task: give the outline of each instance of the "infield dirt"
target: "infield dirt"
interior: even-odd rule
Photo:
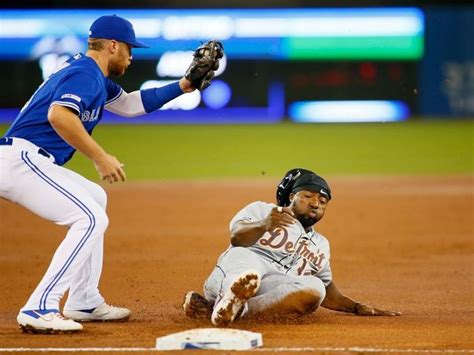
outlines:
[[[334,196],[318,228],[331,242],[331,261],[334,280],[342,292],[355,299],[378,307],[402,311],[401,317],[362,317],[320,309],[310,315],[300,318],[240,320],[231,327],[263,333],[264,347],[371,347],[405,349],[474,349],[474,183],[472,175],[436,177],[329,177]],[[257,200],[272,202],[277,179],[129,183],[105,186],[109,196],[108,209],[110,224],[105,240],[105,254],[101,290],[108,303],[129,307],[134,313],[127,323],[86,323],[82,334],[47,336],[21,334],[15,321],[17,313],[42,276],[66,230],[34,215],[23,208],[0,199],[0,263],[1,277],[0,304],[0,347],[153,347],[156,337],[193,328],[212,326],[208,321],[186,319],[181,308],[184,294],[190,290],[202,291],[202,284],[215,265],[216,259],[229,243],[228,223],[233,215],[247,203]]]

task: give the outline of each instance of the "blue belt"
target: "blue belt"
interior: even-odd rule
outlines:
[[[0,138],[0,146],[11,146],[13,143],[13,139],[8,137],[2,137],[4,138]],[[51,156],[47,151],[41,148],[38,149],[38,154],[40,154],[48,158],[52,157]]]

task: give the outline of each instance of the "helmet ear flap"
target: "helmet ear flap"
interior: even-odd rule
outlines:
[[[294,184],[298,178],[302,175],[310,173],[315,174],[308,170],[299,168],[295,168],[287,172],[283,178],[280,182],[277,187],[276,193],[276,197],[277,205],[284,207],[289,205],[290,203],[289,197],[293,188]]]
[[[296,176],[297,172],[288,172],[283,178],[278,185],[276,195],[277,205],[283,207],[288,205],[289,203],[289,197],[293,184],[297,177]],[[300,175],[299,173],[298,176]]]

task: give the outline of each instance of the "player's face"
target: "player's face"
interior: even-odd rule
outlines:
[[[290,206],[295,214],[295,216],[300,222],[305,229],[310,227],[323,218],[328,201],[326,197],[322,195],[318,192],[304,190],[290,195],[291,204]]]
[[[115,76],[122,76],[130,64],[132,59],[131,46],[125,43],[121,42],[117,42],[117,48],[112,57],[109,63],[109,73]]]

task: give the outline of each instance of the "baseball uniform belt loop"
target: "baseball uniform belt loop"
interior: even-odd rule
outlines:
[[[45,157],[51,161],[53,163],[55,163],[55,159],[53,155],[48,152],[44,149],[43,148],[39,148],[37,152],[39,154]]]
[[[0,138],[0,145],[4,145],[11,146],[13,143],[13,139],[8,137],[2,137],[4,138]]]
[[[48,152],[44,149],[36,146],[30,142],[27,141],[22,139],[9,137],[4,137],[0,138],[0,146],[12,146],[15,144],[19,146],[20,147],[25,148],[31,151],[37,148],[36,152],[52,161],[54,164],[55,160],[53,156],[53,155]]]
[[[38,153],[39,154],[44,156],[48,158],[52,157],[51,156],[48,152],[41,148],[39,148]]]

